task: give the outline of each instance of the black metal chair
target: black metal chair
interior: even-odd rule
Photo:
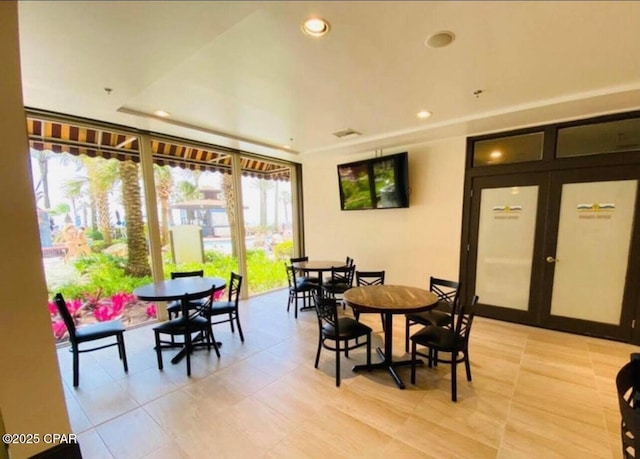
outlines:
[[[300,299],[302,299],[303,305],[303,309],[307,308],[311,308],[312,292],[317,290],[319,286],[315,283],[305,281],[296,277],[296,272],[294,267],[285,263],[285,269],[287,273],[287,277],[289,289],[287,311],[288,313],[293,302],[295,307],[295,317],[297,320],[298,314],[298,303]]]
[[[79,354],[85,352],[89,352],[117,345],[120,359],[123,361],[124,371],[128,373],[128,368],[125,348],[124,335],[125,328],[123,324],[120,320],[112,320],[76,328],[75,323],[67,307],[66,302],[61,293],[57,293],[54,297],[54,302],[67,328],[71,345],[71,351],[73,355],[73,387],[79,386]],[[78,346],[82,343],[99,340],[112,337],[115,337],[117,341],[99,346],[80,350]]]
[[[468,346],[471,328],[475,314],[475,307],[478,301],[478,296],[474,296],[470,304],[461,306],[457,316],[455,328],[432,325],[425,327],[410,337],[412,345],[411,356],[412,360],[411,371],[411,383],[415,385],[416,377],[416,359],[418,354],[428,358],[428,364],[430,368],[439,362],[451,364],[451,393],[452,401],[457,401],[457,363],[464,363],[468,382],[472,380],[468,350]],[[428,354],[417,353],[417,345],[428,347]],[[440,353],[451,353],[450,359],[442,358]]]
[[[305,282],[310,282],[315,284],[319,284],[320,280],[320,278],[316,276],[310,276],[304,275],[304,273],[300,274],[296,273],[296,278]],[[305,262],[309,261],[309,257],[307,256],[303,256],[305,257],[294,257],[290,258],[290,263],[293,264],[297,262]]]
[[[425,326],[432,325],[445,326],[452,327],[456,310],[458,306],[458,300],[461,283],[459,282],[438,278],[430,276],[430,291],[434,293],[438,296],[438,303],[435,308],[427,311],[405,315],[405,351],[409,353],[409,347],[410,327],[414,325],[421,325]]]
[[[350,266],[336,267],[332,267],[331,272],[331,282],[324,284],[322,287],[324,294],[341,302],[343,294],[353,286],[354,275],[356,268],[354,264]]]
[[[238,309],[239,305],[239,299],[243,277],[233,272],[232,271],[228,288],[228,301],[215,301],[212,294],[211,300],[204,305],[200,310],[200,314],[209,321],[211,328],[210,332],[213,337],[213,330],[212,326],[217,324],[229,322],[233,334],[235,332],[234,325],[234,319],[236,323],[241,340],[244,343],[244,338],[240,322]],[[228,318],[216,320],[211,320],[224,315]]]
[[[181,301],[176,300],[170,302],[167,306],[167,310],[169,319],[176,318],[181,314],[181,307],[182,309]],[[205,271],[201,270],[196,271],[182,272],[170,272],[171,279],[181,278],[186,277],[203,277]],[[189,311],[193,311],[203,306],[207,302],[207,298],[197,298],[189,301]]]
[[[347,267],[354,266],[355,262],[353,258],[346,256],[344,266]],[[324,284],[328,285],[332,283],[333,281],[332,277],[331,276],[327,276],[324,280]]]
[[[183,302],[183,310],[181,315],[177,318],[161,323],[153,328],[155,339],[155,346],[159,370],[163,370],[162,350],[168,348],[181,348],[186,358],[187,375],[191,376],[191,354],[195,346],[206,345],[208,351],[213,346],[218,358],[221,356],[215,339],[212,334],[211,327],[209,320],[197,314],[191,314],[188,312],[190,301],[200,298],[197,296],[185,295],[181,301]],[[163,341],[160,335],[171,335],[171,341]],[[174,336],[183,336],[183,342],[175,342]],[[198,333],[195,338],[191,335]]]
[[[621,434],[622,454],[625,459],[640,458],[640,354],[635,353],[631,355],[631,360],[618,371],[616,378],[616,383],[621,419]]]
[[[340,386],[341,381],[340,368],[340,352],[343,350],[347,359],[350,350],[366,345],[367,349],[367,365],[371,365],[371,335],[372,329],[350,317],[338,317],[337,302],[335,298],[320,296],[315,289],[313,295],[318,320],[319,330],[319,334],[318,347],[314,367],[318,368],[319,360],[322,347],[335,352],[336,364],[336,386]],[[358,338],[366,336],[366,342],[357,342]],[[349,344],[349,340],[355,340],[354,344]],[[334,343],[332,347],[331,341]]]
[[[356,282],[356,286],[383,285],[385,280],[385,271],[384,270],[380,271],[356,271],[355,274]],[[360,312],[355,308],[354,313],[356,320],[359,320]],[[385,325],[384,314],[380,314],[382,325],[383,331]]]

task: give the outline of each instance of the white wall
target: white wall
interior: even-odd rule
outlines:
[[[304,159],[303,174],[306,255],[316,260],[343,260],[347,256],[354,258],[357,269],[364,270],[386,269],[386,283],[391,283],[427,287],[430,275],[454,279],[458,279],[464,175],[465,137],[384,151],[389,154],[409,151],[410,197],[410,208],[351,211],[340,211],[337,164],[371,158],[374,154],[351,156],[334,155],[328,158],[319,155]]]
[[[0,55],[2,59],[2,70],[0,74],[0,155],[2,159],[0,170],[0,299],[0,348],[2,352],[0,375],[0,410],[5,429],[9,433],[52,433],[69,434],[70,430],[58,367],[49,314],[46,306],[48,298],[41,258],[39,238],[31,180],[25,117],[22,98],[19,57],[17,3],[1,1],[0,6]],[[10,446],[12,459],[29,457],[53,446],[40,442],[39,444]]]

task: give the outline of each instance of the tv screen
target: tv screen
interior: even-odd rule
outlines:
[[[385,208],[400,208],[409,206],[408,169],[408,155],[406,152],[347,164],[338,165],[338,173],[340,192],[341,210],[347,210],[380,209]]]

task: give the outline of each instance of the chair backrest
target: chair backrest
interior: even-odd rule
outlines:
[[[204,271],[202,270],[196,270],[198,271],[180,272],[172,272],[170,273],[171,279],[181,278],[186,277],[203,277],[204,275]]]
[[[347,256],[345,261],[345,265],[349,267],[349,266],[353,266],[355,264],[354,259],[348,256]]]
[[[57,293],[54,297],[54,303],[55,303],[60,315],[62,318],[69,333],[69,337],[71,342],[75,342],[76,338],[76,329],[74,320],[67,307],[66,302],[63,297],[62,293]]]
[[[479,299],[480,298],[475,294],[469,304],[462,304],[458,312],[455,330],[457,347],[459,349],[467,348],[469,337],[476,310],[476,306]]]
[[[355,275],[356,277],[356,285],[360,286],[375,285],[383,285],[385,277],[385,270],[381,271],[356,271]]]
[[[291,265],[286,264],[288,263],[284,263],[284,265],[287,275],[288,284],[289,288],[295,288],[296,284],[296,281],[295,268]]]
[[[352,266],[334,267],[331,268],[331,282],[334,284],[345,284],[348,286],[352,286],[354,277],[355,267],[353,264]]]
[[[236,273],[231,272],[230,280],[228,290],[228,302],[234,302],[238,306],[239,297],[241,289],[242,281],[243,280],[242,276]]]
[[[459,282],[438,278],[431,276],[430,279],[430,291],[438,296],[440,305],[448,305],[454,313],[458,307],[460,289],[461,283]]]
[[[315,289],[312,293],[320,329],[325,324],[329,324],[335,327],[336,331],[336,336],[339,332],[338,325],[337,299],[321,295]]]
[[[619,406],[621,417],[621,435],[623,456],[625,459],[640,457],[640,360],[638,354],[631,354],[631,361],[624,365],[618,372],[616,378],[616,383]]]
[[[304,257],[295,257],[290,258],[290,263],[292,264],[298,262],[304,262],[309,261],[309,257],[308,256],[304,256]]]

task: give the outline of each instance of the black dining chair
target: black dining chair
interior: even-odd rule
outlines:
[[[176,318],[181,314],[182,306],[180,300],[175,300],[170,302],[167,306],[167,310],[169,319]],[[171,279],[181,278],[188,277],[204,277],[204,270],[195,270],[197,271],[179,272],[170,272]],[[205,305],[208,300],[205,298],[195,298],[189,302],[189,312],[193,311]]]
[[[349,256],[347,256],[346,255],[344,267],[349,267],[354,266],[355,262],[354,259]],[[331,284],[333,281],[331,275],[330,275],[325,278],[323,283],[327,285]]]
[[[355,264],[350,266],[332,267],[331,272],[331,281],[328,283],[323,285],[322,289],[325,295],[335,299],[342,303],[345,308],[344,304],[342,300],[343,294],[353,286],[354,275],[356,268]]]
[[[616,386],[621,418],[620,427],[622,451],[622,457],[625,459],[636,459],[640,457],[640,354],[636,353],[632,353],[630,357],[630,361],[621,368],[616,375]]]
[[[287,276],[289,291],[287,312],[289,312],[291,305],[294,303],[295,315],[296,320],[298,316],[298,308],[299,300],[302,300],[303,309],[311,307],[312,298],[311,293],[319,288],[318,284],[310,282],[305,282],[304,280],[296,278],[296,272],[294,267],[285,263],[285,268]]]
[[[457,315],[455,327],[447,327],[431,325],[425,327],[410,337],[412,343],[411,354],[412,363],[411,368],[411,383],[415,385],[416,377],[416,361],[417,355],[428,357],[428,364],[430,368],[439,362],[451,364],[451,397],[453,402],[457,401],[457,363],[465,363],[467,380],[472,381],[468,348],[471,328],[475,314],[475,308],[479,297],[475,295],[469,304],[461,306]],[[417,351],[417,345],[427,347],[429,351],[426,355]],[[442,358],[441,353],[450,354],[450,358]]]
[[[410,327],[416,325],[426,326],[431,325],[445,326],[452,327],[457,307],[461,284],[460,282],[438,278],[431,276],[429,290],[438,296],[438,302],[435,308],[422,312],[405,314],[405,351],[409,353],[409,345]]]
[[[322,347],[335,352],[336,366],[336,386],[340,386],[341,381],[340,366],[340,352],[344,352],[346,357],[348,358],[350,350],[366,345],[367,365],[371,365],[371,337],[372,329],[350,317],[338,317],[337,302],[335,298],[322,296],[315,289],[312,293],[318,320],[319,332],[318,346],[314,368],[318,367]],[[366,336],[366,342],[358,342],[358,338]],[[348,342],[354,340],[353,345]]]
[[[185,311],[179,317],[161,323],[153,328],[155,340],[155,347],[159,369],[163,370],[162,350],[169,348],[182,348],[186,358],[187,375],[191,376],[191,354],[195,346],[205,345],[209,351],[212,345],[219,359],[220,355],[218,346],[212,332],[209,320],[198,314],[190,314]],[[185,295],[181,301],[187,302],[186,308],[191,301],[200,298],[197,296],[189,295]],[[165,341],[161,339],[161,335],[169,335],[172,341]],[[183,342],[175,342],[174,336],[183,336]],[[191,335],[197,333],[195,338]]]
[[[200,310],[200,314],[210,322],[211,329],[210,332],[213,337],[213,325],[229,322],[231,328],[231,332],[235,333],[234,324],[235,320],[241,340],[244,343],[244,338],[239,316],[239,299],[243,277],[240,275],[232,272],[230,278],[228,289],[228,297],[227,301],[215,301],[212,294],[210,301],[205,304]],[[227,316],[222,319],[221,316]]]
[[[320,283],[320,278],[316,276],[310,276],[303,274],[305,273],[300,273],[296,272],[296,278],[305,282],[310,282],[316,284]],[[293,264],[297,262],[309,262],[309,256],[305,256],[303,257],[294,257],[290,258],[290,264],[294,265]]]
[[[384,270],[380,271],[355,271],[356,286],[384,285],[385,279],[385,271]],[[354,315],[357,321],[358,319],[359,321],[360,313],[357,309],[354,309]],[[385,326],[384,314],[380,313],[383,331]]]
[[[73,355],[73,387],[79,386],[79,354],[85,352],[89,352],[113,346],[118,346],[119,356],[123,363],[124,371],[128,373],[128,369],[124,338],[125,326],[120,320],[112,320],[84,326],[76,328],[74,320],[67,307],[66,302],[61,293],[57,293],[54,297],[54,302],[67,328],[71,345],[71,351]],[[80,344],[101,339],[115,337],[116,341],[90,348],[80,349]]]

